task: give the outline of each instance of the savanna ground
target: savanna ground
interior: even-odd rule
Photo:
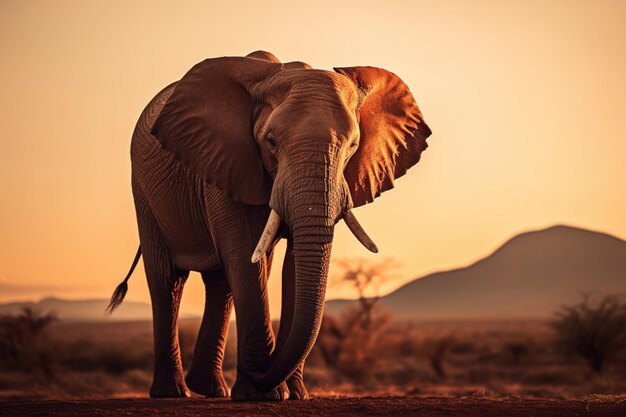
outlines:
[[[626,415],[626,354],[622,349],[606,360],[600,373],[596,371],[581,357],[565,350],[556,341],[555,329],[548,323],[539,321],[465,322],[394,322],[382,312],[370,312],[365,316],[357,311],[340,319],[327,317],[318,341],[307,362],[305,381],[314,399],[305,402],[261,403],[234,403],[228,400],[189,399],[161,400],[146,399],[151,380],[152,352],[151,324],[147,322],[51,323],[34,339],[30,340],[15,365],[0,371],[0,415],[52,416],[97,415],[304,415],[474,415],[487,416],[517,415],[521,416]],[[180,339],[184,365],[189,364],[200,320],[181,320]],[[224,367],[226,380],[232,385],[235,376],[236,356],[233,324],[230,334]]]

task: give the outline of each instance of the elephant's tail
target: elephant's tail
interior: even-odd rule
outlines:
[[[112,314],[115,309],[122,303],[126,295],[128,288],[128,281],[137,265],[139,260],[141,256],[141,248],[139,245],[137,252],[130,269],[124,280],[117,286],[112,296],[109,304],[105,311],[105,314],[108,315]]]

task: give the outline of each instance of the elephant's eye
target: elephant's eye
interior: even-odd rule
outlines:
[[[275,138],[273,134],[271,133],[269,133],[266,135],[266,139],[268,146],[271,151],[275,151],[276,150],[278,146]]]

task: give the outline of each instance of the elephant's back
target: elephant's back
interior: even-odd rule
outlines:
[[[204,200],[204,181],[177,160],[161,146],[159,142],[150,132],[154,123],[175,87],[175,83],[170,85],[157,94],[145,108],[138,121],[133,135],[131,147],[132,175],[133,189],[140,189],[153,214],[179,268],[194,270],[204,270],[213,269],[217,264],[217,254],[213,248],[213,241],[208,230]]]
[[[146,132],[151,132],[154,124],[160,113],[175,89],[178,82],[174,82],[163,89],[151,100],[145,108],[140,117],[137,124],[136,129],[139,128]]]
[[[141,114],[136,124],[133,134],[131,144],[131,156],[133,183],[137,184],[145,189],[149,180],[154,177],[159,171],[166,172],[176,168],[176,162],[167,151],[163,149],[157,139],[150,133],[155,122],[174,90],[177,84],[176,82],[169,85],[162,90],[150,101]]]

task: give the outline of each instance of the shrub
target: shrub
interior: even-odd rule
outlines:
[[[38,369],[49,370],[49,356],[44,342],[46,329],[57,319],[53,313],[41,314],[30,308],[24,308],[19,315],[0,315],[0,364],[2,368],[28,371]]]
[[[430,347],[428,350],[428,358],[430,366],[434,373],[441,379],[447,379],[447,374],[444,365],[450,347],[455,340],[451,337],[447,336],[430,341]]]
[[[582,356],[594,372],[599,373],[603,371],[606,361],[613,357],[626,346],[626,304],[622,303],[617,297],[608,296],[596,303],[592,303],[587,295],[581,302],[572,306],[565,306],[558,310],[552,324],[557,333],[557,343],[567,351]]]

